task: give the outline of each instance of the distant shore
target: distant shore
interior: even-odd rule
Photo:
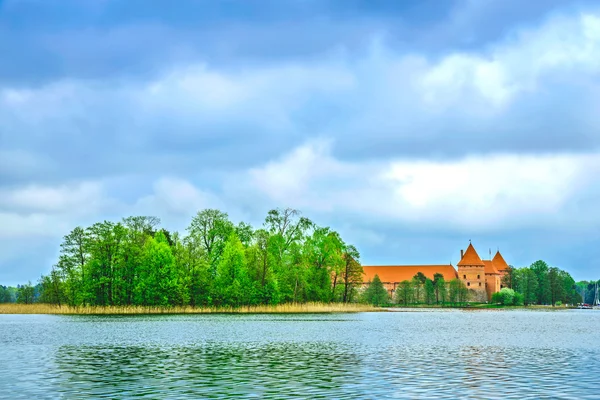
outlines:
[[[477,303],[459,306],[439,305],[422,305],[422,304],[406,306],[391,305],[383,308],[387,311],[394,312],[410,311],[414,312],[423,311],[448,310],[464,310],[466,311],[473,310],[539,310],[554,311],[576,309],[576,307],[566,306],[534,305],[522,306],[507,306],[494,304]]]
[[[542,306],[538,305],[522,306],[507,306],[488,304],[471,304],[467,306],[416,305],[410,306],[401,306],[393,305],[377,307],[372,305],[352,303],[299,303],[281,304],[272,306],[268,305],[233,307],[160,307],[126,306],[83,306],[75,307],[46,304],[27,304],[1,303],[0,308],[0,314],[38,314],[61,315],[112,315],[181,314],[303,314],[336,313],[383,312],[423,312],[461,310],[465,311],[488,310],[544,310],[553,311],[573,309],[575,307],[557,306]]]
[[[45,314],[68,315],[133,315],[156,314],[303,314],[326,313],[348,313],[386,311],[382,308],[377,308],[370,305],[350,303],[334,303],[330,304],[322,303],[296,303],[273,305],[244,306],[235,308],[229,307],[154,307],[132,306],[87,306],[75,307],[46,304],[25,304],[5,303],[0,305],[0,314]]]

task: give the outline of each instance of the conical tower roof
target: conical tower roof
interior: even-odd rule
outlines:
[[[460,266],[485,266],[485,265],[479,256],[474,248],[471,243],[470,243],[461,260],[457,265]]]
[[[497,251],[497,252],[492,260],[496,268],[501,271],[503,270],[507,270],[509,266],[508,265],[499,251]]]

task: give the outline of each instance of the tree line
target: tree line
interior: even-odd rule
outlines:
[[[594,302],[596,290],[596,285],[600,286],[600,280],[596,281],[581,281],[576,284],[577,288],[576,289],[581,298],[581,303],[591,304]]]
[[[539,260],[527,267],[515,268],[510,265],[502,281],[502,287],[514,290],[514,294],[512,298],[512,302],[518,305],[522,304],[527,305],[535,304],[540,305],[575,304],[581,302],[581,296],[578,292],[576,283],[569,273],[556,267],[550,267],[545,261]],[[505,303],[508,301],[501,297],[496,297],[497,302]],[[510,299],[510,292],[506,292],[508,297]]]
[[[575,282],[568,272],[555,267],[549,267],[546,262],[539,260],[528,267],[516,268],[509,266],[506,274],[502,279],[502,289],[492,295],[491,303],[507,305],[547,305],[576,304],[580,302],[592,303],[595,293],[595,282]],[[444,305],[458,305],[463,304],[473,299],[472,290],[467,288],[462,281],[456,279],[446,282],[442,274],[436,273],[433,280],[428,278],[420,271],[412,279],[401,282],[395,289],[393,296],[385,289],[377,274],[369,284],[364,294],[366,301],[378,305],[395,303],[405,305],[433,304]]]
[[[470,290],[458,278],[446,282],[442,274],[436,274],[432,280],[420,273],[398,285],[391,296],[376,275],[362,292],[363,273],[359,253],[355,246],[345,243],[337,232],[327,227],[318,226],[294,209],[269,210],[262,226],[256,229],[245,223],[234,224],[224,212],[214,209],[202,210],[193,217],[184,235],[161,228],[159,218],[144,216],[128,217],[118,222],[103,221],[86,228],[77,227],[63,237],[58,260],[48,275],[43,275],[35,285],[29,283],[15,287],[0,286],[0,303],[12,302],[27,303],[39,302],[73,306],[88,305],[111,306],[232,306],[302,302],[365,302],[377,305],[394,303],[406,305],[421,304],[461,305],[471,300]],[[492,298],[492,302],[511,305],[592,303],[595,281],[575,282],[569,274],[540,260],[527,267],[519,268],[509,267],[502,281],[503,289]]]
[[[468,302],[470,297],[468,289],[463,282],[458,279],[453,279],[449,281],[445,280],[443,274],[439,273],[434,274],[434,279],[427,278],[422,272],[418,272],[411,280],[405,280],[399,283],[395,289],[393,295],[386,290],[378,275],[374,276],[372,281],[368,283],[363,295],[365,301],[372,304],[379,305],[394,303],[407,306],[420,304],[433,305],[432,304],[457,306]]]
[[[129,217],[117,222],[103,221],[86,228],[77,227],[65,236],[60,247],[60,256],[48,275],[42,276],[37,285],[26,284],[20,287],[10,296],[20,302],[38,302],[74,306],[88,305],[99,306],[235,306],[295,302],[358,302],[358,290],[362,282],[363,271],[359,261],[360,255],[356,247],[343,241],[337,232],[327,227],[319,226],[290,208],[270,210],[262,226],[256,229],[245,223],[234,224],[224,212],[214,209],[203,209],[193,217],[184,235],[161,228],[159,218],[145,216]],[[5,288],[0,295],[9,290]]]

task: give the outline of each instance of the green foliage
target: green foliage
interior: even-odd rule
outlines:
[[[434,284],[432,280],[428,279],[425,282],[425,300],[426,304],[432,304],[434,303],[436,299],[435,295],[436,295]]]
[[[502,278],[501,284],[505,287],[509,288],[514,289],[515,279],[516,269],[512,266],[510,264],[506,270],[505,274]]]
[[[516,292],[515,293],[513,303],[513,305],[517,306],[521,306],[524,305],[524,298],[523,294]]]
[[[120,222],[103,221],[87,228],[77,227],[64,237],[58,261],[49,274],[41,278],[38,289],[30,285],[19,288],[19,295],[12,296],[22,302],[39,301],[52,304],[85,305],[201,306],[233,306],[315,301],[321,302],[338,301],[347,302],[358,301],[363,272],[359,259],[360,255],[355,247],[344,242],[338,233],[327,227],[318,227],[295,210],[289,209],[269,211],[263,229],[255,229],[245,223],[233,224],[226,213],[212,209],[199,211],[193,218],[184,237],[159,227],[160,221],[157,217],[139,216],[125,218]],[[0,301],[11,298],[8,288],[0,287]]]
[[[425,304],[431,305],[434,304],[442,304],[451,303],[457,305],[468,301],[468,291],[465,285],[459,280],[454,280],[447,284],[444,279],[442,274],[434,274],[434,280],[428,279],[424,274],[416,274],[413,279],[400,282],[395,292],[395,302],[402,305]]]
[[[548,264],[541,260],[538,260],[531,265],[530,268],[536,276],[537,281],[537,285],[536,298],[537,304],[549,304],[550,300],[550,286],[548,276],[549,269]]]
[[[340,302],[367,301],[375,305],[390,302],[389,295],[377,277],[361,295],[363,275],[358,249],[344,242],[338,233],[327,227],[319,227],[293,209],[277,209],[269,211],[262,227],[257,230],[243,222],[233,224],[225,212],[207,208],[194,216],[184,236],[159,227],[160,219],[149,216],[126,217],[120,222],[103,221],[86,228],[76,227],[63,238],[58,259],[48,275],[42,277],[36,286],[29,284],[13,288],[0,286],[0,302],[42,302],[63,305],[221,306],[233,306],[295,302]],[[582,301],[592,303],[596,281],[575,283],[569,274],[540,260],[525,268],[509,268],[501,293],[493,295],[492,302],[503,304],[574,304]],[[395,288],[394,301],[400,304],[463,304],[469,300],[469,290],[458,278],[446,283],[442,274],[435,274],[432,281],[419,272],[410,280],[402,282]]]
[[[590,281],[580,281],[575,284],[574,290],[577,294],[576,300],[574,297],[573,304],[578,303],[584,303],[591,304],[594,302],[595,294],[596,284],[600,285],[600,280],[596,281],[592,280]]]
[[[16,302],[16,298],[17,288],[12,287],[8,287],[0,285],[0,303],[12,303]]]
[[[353,245],[349,245],[344,248],[343,256],[344,270],[342,271],[343,287],[342,301],[345,303],[350,302],[354,299],[363,280],[363,271],[362,267],[358,261],[360,257],[358,250]]]
[[[447,295],[446,287],[446,283],[444,278],[442,274],[437,272],[434,276],[433,284],[434,286],[436,303],[438,304],[443,303],[446,301],[446,293]]]
[[[524,305],[536,304],[547,305],[554,305],[558,302],[571,304],[575,304],[581,301],[581,286],[577,285],[571,276],[567,272],[555,267],[549,267],[548,264],[541,260],[535,262],[529,267],[514,269],[512,278],[513,286],[516,292],[522,294],[522,300]]]
[[[469,291],[465,285],[460,279],[454,279],[449,282],[448,287],[448,300],[451,304],[458,305],[466,303],[469,299]]]
[[[414,293],[413,282],[408,280],[403,280],[399,285],[395,293],[396,295],[396,302],[400,304],[407,305],[414,303]]]
[[[373,281],[370,282],[363,295],[365,302],[377,306],[383,305],[389,303],[389,296],[378,275],[374,275]]]
[[[501,304],[506,305],[512,305],[514,304],[515,292],[513,289],[507,288],[502,288],[499,293],[501,301]]]
[[[233,231],[227,241],[220,261],[217,269],[217,273],[214,286],[214,298],[217,305],[238,306],[242,304],[252,304],[255,297],[252,291],[252,286],[249,278],[243,244]]]
[[[494,304],[503,304],[503,297],[501,293],[500,292],[496,292],[492,294],[491,301]]]
[[[505,287],[500,290],[500,292],[495,292],[492,296],[491,302],[496,304],[507,305],[523,305],[523,298],[522,294],[517,293],[512,289]]]
[[[32,304],[35,300],[35,289],[29,281],[28,283],[17,288],[17,292],[16,299],[17,303],[26,304]]]

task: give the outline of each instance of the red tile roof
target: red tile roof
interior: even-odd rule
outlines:
[[[375,275],[378,275],[382,282],[386,283],[401,282],[405,280],[411,280],[418,272],[422,272],[427,278],[432,279],[436,273],[441,273],[446,281],[449,281],[458,277],[457,273],[452,265],[419,265],[401,266],[363,266],[364,274],[363,282],[371,282]]]
[[[460,266],[484,266],[483,262],[472,245],[471,243],[470,243],[461,260],[457,265]]]
[[[485,274],[499,274],[499,273],[495,266],[493,261],[491,260],[483,260],[483,262],[485,265]]]
[[[508,265],[498,250],[497,252],[493,259],[494,264],[498,270],[502,271],[507,270],[509,266]]]

